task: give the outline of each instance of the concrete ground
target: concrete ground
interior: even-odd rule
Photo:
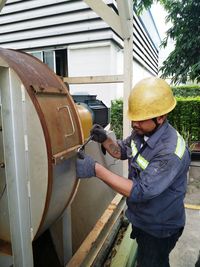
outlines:
[[[170,267],[196,267],[195,264],[198,258],[200,249],[200,162],[193,162],[194,166],[190,168],[188,184],[187,195],[186,193],[185,203],[194,205],[198,210],[190,209],[186,209],[186,225],[183,233],[176,245],[170,256]]]
[[[170,256],[170,266],[173,267],[195,267],[195,264],[197,261],[200,249],[200,210],[192,210],[186,209],[187,222],[183,233],[176,245],[175,249],[172,252]]]

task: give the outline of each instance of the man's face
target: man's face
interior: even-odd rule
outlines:
[[[149,119],[147,120],[139,121],[135,122],[137,121],[132,121],[131,124],[132,127],[137,134],[142,135],[147,135],[148,137],[148,134],[152,132],[156,127],[156,126],[155,122],[151,119]]]

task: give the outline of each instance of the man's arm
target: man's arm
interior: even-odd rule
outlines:
[[[95,165],[95,170],[96,176],[108,185],[117,192],[121,194],[126,197],[129,197],[131,193],[133,185],[133,181],[123,177],[115,174],[96,162]]]
[[[101,126],[97,124],[95,124],[90,132],[92,136],[92,140],[102,144],[103,146],[108,152],[112,157],[119,159],[121,158],[121,151],[120,147],[117,143],[117,142],[111,139],[107,134],[106,130]]]
[[[121,151],[120,146],[117,144],[118,143],[111,138],[109,136],[102,144],[108,153],[113,157],[119,159],[121,159]]]
[[[103,166],[101,165],[97,162],[90,156],[86,154],[85,155],[83,151],[79,151],[78,156],[76,162],[76,172],[77,178],[86,178],[97,177],[109,186],[114,190],[126,197],[128,197],[131,195],[133,186],[134,186],[133,181],[126,178],[118,175],[110,171]]]

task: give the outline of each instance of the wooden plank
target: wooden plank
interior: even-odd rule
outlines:
[[[186,209],[200,210],[200,205],[191,204],[187,204],[185,203],[184,205]]]
[[[124,75],[110,75],[108,76],[93,76],[75,77],[62,77],[63,81],[69,84],[89,84],[112,83],[123,83],[124,81]]]
[[[130,22],[133,15],[133,13],[130,7],[129,6],[130,1],[125,1],[117,0],[117,3],[119,15],[121,26],[123,33],[123,35],[125,39],[130,38],[130,37],[132,34],[133,33],[132,28],[129,23]]]
[[[119,194],[117,194],[103,214],[87,237],[78,250],[67,265],[65,266],[68,267],[88,266],[92,266],[92,263],[103,245],[103,244],[108,236],[115,222],[121,213],[125,206],[125,204],[123,196]],[[101,234],[106,227],[106,232],[102,237]],[[95,247],[95,252],[94,250],[91,254],[91,249]],[[114,218],[111,216],[116,215]],[[87,262],[87,264],[85,263],[85,259]],[[86,257],[90,258],[86,259]],[[97,239],[99,238],[100,240]]]
[[[90,7],[106,22],[120,37],[124,39],[124,35],[121,27],[121,23],[118,15],[108,6],[101,0],[84,0],[85,3]]]
[[[6,0],[0,0],[0,10],[3,8],[6,2]]]

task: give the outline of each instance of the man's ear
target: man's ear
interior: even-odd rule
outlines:
[[[157,123],[160,124],[161,124],[166,120],[167,116],[166,114],[158,117],[157,118]]]

